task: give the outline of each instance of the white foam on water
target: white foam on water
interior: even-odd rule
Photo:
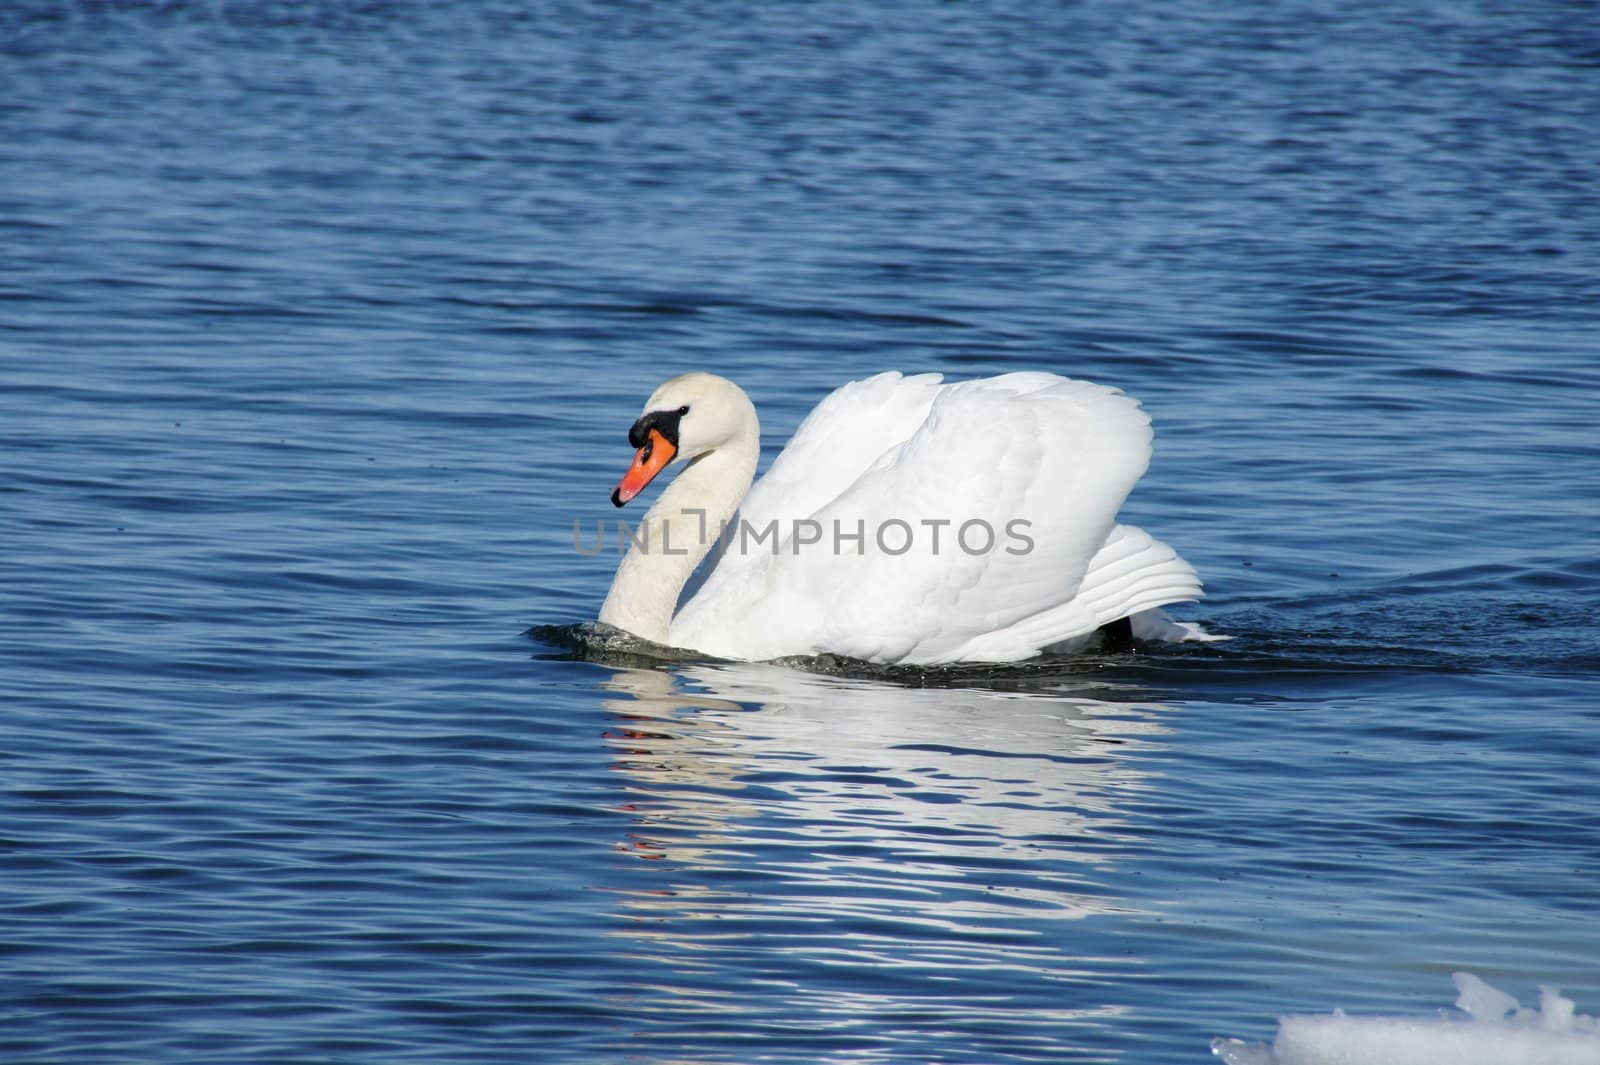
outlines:
[[[1523,1008],[1515,998],[1469,973],[1454,973],[1457,1012],[1440,1011],[1437,1017],[1350,1017],[1339,1011],[1326,1015],[1293,1015],[1281,1017],[1277,1037],[1270,1046],[1229,1039],[1214,1039],[1211,1050],[1229,1065],[1507,1065],[1600,1065],[1600,1024],[1595,1017],[1575,1013],[1575,1003],[1550,987],[1542,987],[1539,1006]]]

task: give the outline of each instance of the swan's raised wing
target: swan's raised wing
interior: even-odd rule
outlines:
[[[786,446],[741,502],[738,516],[760,529],[770,521],[809,517],[848,489],[871,465],[892,448],[904,442],[924,424],[940,388],[941,374],[906,375],[892,371],[844,384],[824,398],[801,423]]]
[[[968,658],[967,644],[1005,632],[1076,599],[1089,564],[1114,527],[1118,510],[1151,459],[1153,433],[1137,402],[1117,390],[1093,384],[1034,374],[1010,375],[952,386],[936,402],[925,427],[829,509],[843,519],[861,511],[870,529],[898,518],[919,534],[913,548],[898,556],[888,554],[874,536],[873,553],[833,560],[854,573],[840,586],[823,618],[823,639],[831,649],[860,658],[938,662]],[[941,520],[952,537],[936,545],[931,534]],[[1052,633],[1021,655],[1070,635]]]
[[[922,425],[903,442],[882,455],[834,500],[815,512],[803,538],[790,533],[773,553],[753,557],[707,611],[721,620],[698,633],[697,647],[742,658],[829,651],[874,660],[933,663],[972,658],[1024,658],[1046,645],[1094,630],[1100,610],[1078,599],[1093,560],[1112,537],[1117,510],[1150,461],[1152,436],[1148,419],[1135,401],[1115,389],[1034,372],[966,382],[941,388]],[[820,531],[819,543],[799,543]]]

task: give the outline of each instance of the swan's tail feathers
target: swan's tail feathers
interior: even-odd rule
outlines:
[[[1132,639],[1145,642],[1210,642],[1230,639],[1226,636],[1209,634],[1199,623],[1175,621],[1160,608],[1169,604],[1197,600],[1204,595],[1197,573],[1169,546],[1136,527],[1117,525],[1092,560],[1079,596],[1097,617],[1108,617],[1102,626],[1126,617]]]
[[[1090,612],[1097,627],[1124,618],[1135,618],[1169,604],[1200,599],[1204,594],[1196,571],[1168,545],[1135,526],[1116,525],[1091,560],[1075,599]],[[1134,627],[1135,638],[1168,638],[1157,635],[1162,631],[1152,623],[1142,633],[1137,622]]]
[[[964,657],[1002,661],[1030,657],[1040,650],[1066,652],[1079,650],[1095,642],[1100,628],[1128,618],[1133,639],[1177,642],[1212,638],[1197,625],[1172,621],[1159,609],[1166,605],[1194,600],[1203,596],[1200,580],[1193,568],[1168,545],[1135,526],[1116,525],[1093,557],[1073,598],[1024,619],[1002,631],[983,634],[961,650]]]

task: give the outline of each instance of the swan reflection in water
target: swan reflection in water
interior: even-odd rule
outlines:
[[[631,957],[656,973],[627,1004],[644,1034],[682,1023],[692,1009],[700,1039],[717,1017],[734,1030],[802,1024],[811,1033],[851,1031],[870,1044],[871,1018],[928,1010],[949,1030],[979,1029],[1061,1048],[1066,1030],[1106,1026],[1126,1005],[1104,1001],[1106,976],[1138,966],[1114,943],[1114,923],[1082,919],[1134,912],[1115,891],[1115,863],[1130,843],[1118,807],[1146,785],[1129,750],[1158,744],[1164,707],[1113,703],[1057,691],[1014,692],[907,687],[756,664],[677,665],[671,669],[621,669],[604,683],[615,718],[608,733],[636,827],[619,848],[645,861],[626,862],[613,884]]]

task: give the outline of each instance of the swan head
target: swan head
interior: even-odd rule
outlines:
[[[612,494],[612,503],[621,508],[667,467],[677,462],[692,462],[735,441],[754,442],[760,435],[754,406],[743,390],[727,379],[705,372],[692,372],[670,379],[655,390],[629,431],[629,443],[637,449],[634,462]]]

